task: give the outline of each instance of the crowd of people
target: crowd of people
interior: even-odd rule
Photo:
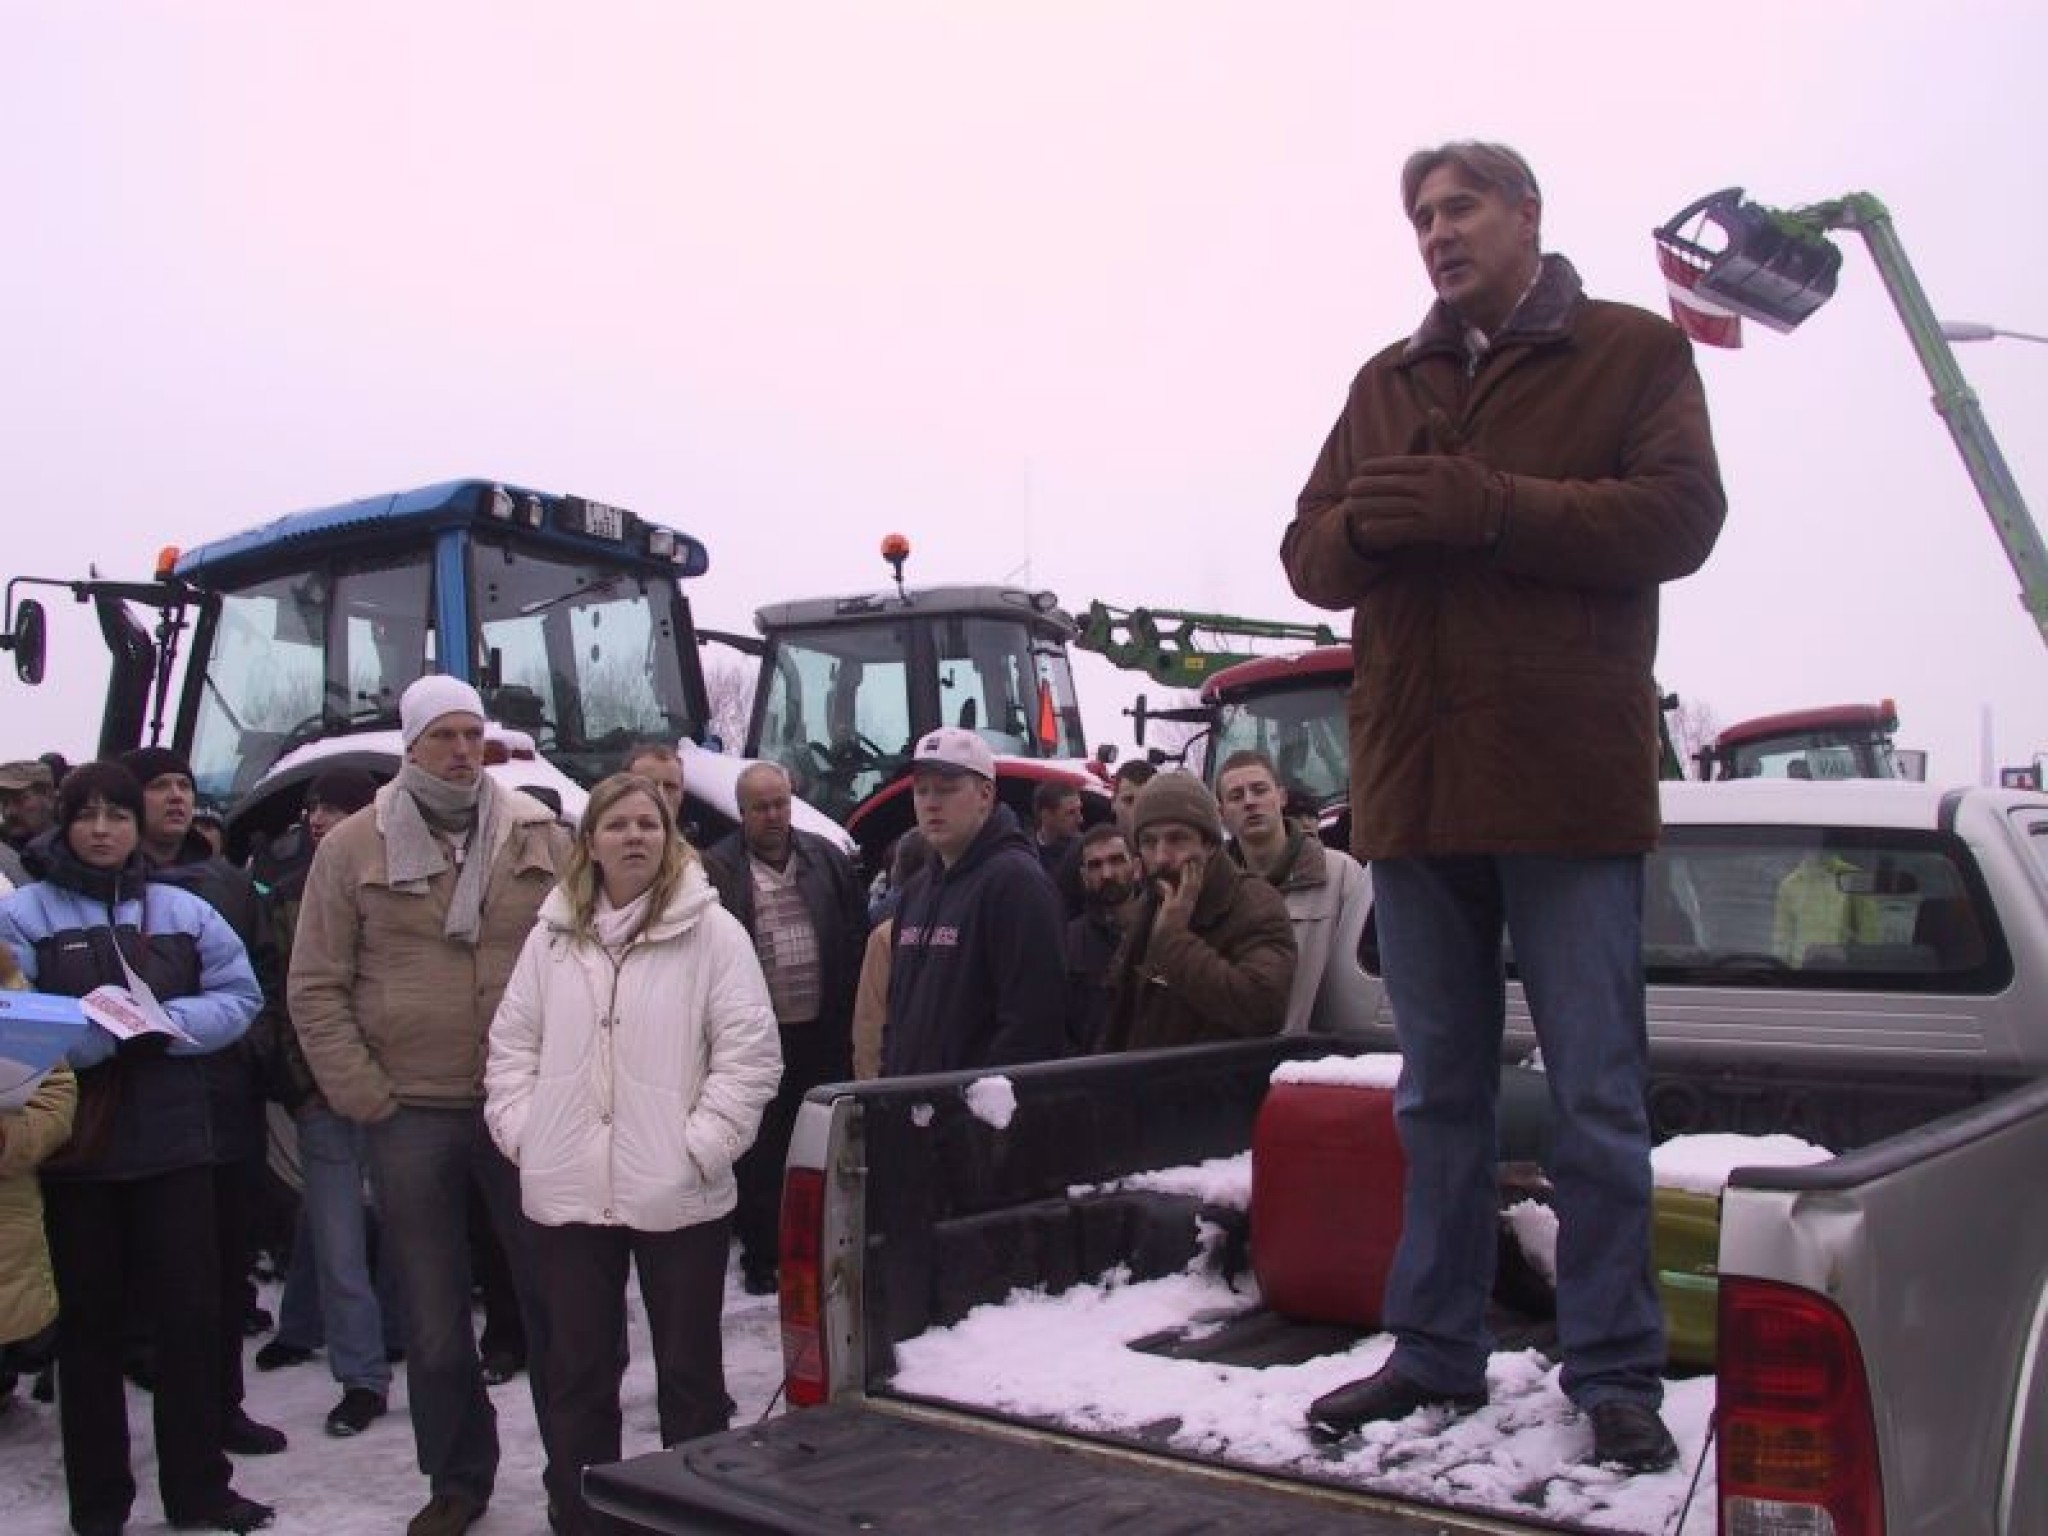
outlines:
[[[21,1109],[2,1116],[10,1360],[54,1375],[71,1525],[82,1536],[120,1531],[132,1513],[125,1379],[150,1387],[164,1515],[176,1529],[259,1530],[275,1511],[232,1487],[233,1457],[281,1452],[287,1438],[245,1408],[244,1345],[263,1325],[251,1282],[269,1190],[282,1166],[298,1196],[280,1242],[276,1327],[252,1355],[260,1373],[324,1358],[339,1391],[324,1430],[354,1437],[383,1419],[400,1362],[426,1496],[410,1536],[449,1536],[473,1525],[493,1498],[499,1449],[488,1385],[525,1368],[543,1448],[549,1521],[561,1533],[605,1528],[581,1498],[581,1469],[619,1456],[627,1275],[637,1270],[654,1353],[661,1438],[671,1444],[727,1425],[719,1320],[728,1251],[736,1245],[746,1290],[776,1291],[779,1177],[800,1102],[812,1086],[851,1077],[993,1067],[1092,1051],[1255,1035],[1308,1026],[1292,998],[1297,944],[1283,898],[1226,838],[1217,799],[1194,777],[1133,762],[1117,775],[1114,819],[1087,829],[1072,785],[1047,786],[1030,829],[996,795],[992,750],[975,732],[943,728],[919,742],[912,774],[916,822],[867,884],[837,842],[793,826],[790,777],[771,762],[741,772],[734,830],[700,850],[684,835],[685,767],[675,744],[643,743],[595,788],[575,825],[483,771],[484,703],[465,682],[428,675],[400,700],[404,761],[389,784],[346,766],[310,778],[293,836],[266,851],[262,881],[203,835],[191,766],[163,747],[80,765],[24,761],[0,767],[8,849],[22,877],[0,901],[0,939],[22,987],[73,997],[122,988],[174,1026],[118,1036],[96,1021]],[[479,1339],[474,1302],[497,1270],[507,1293]],[[493,1328],[518,1341],[509,1365],[490,1345]]]
[[[1638,311],[1585,299],[1571,265],[1539,249],[1540,200],[1526,163],[1501,145],[1457,144],[1413,157],[1400,190],[1437,298],[1419,331],[1367,362],[1302,494],[1281,558],[1305,601],[1355,611],[1360,687],[1351,752],[1355,859],[1323,847],[1268,756],[1243,751],[1218,764],[1218,796],[1191,774],[1126,763],[1098,826],[1071,785],[1042,785],[1025,822],[998,798],[992,749],[976,731],[941,727],[914,745],[914,821],[871,890],[836,843],[792,827],[789,775],[765,762],[739,776],[737,828],[701,852],[684,835],[685,763],[672,743],[637,746],[573,824],[484,772],[484,702],[467,683],[430,674],[400,699],[404,762],[388,784],[339,768],[308,784],[299,853],[259,881],[223,854],[183,759],[155,746],[75,768],[53,757],[0,765],[0,983],[83,999],[110,988],[144,1023],[116,1034],[99,1021],[0,1123],[0,1383],[53,1362],[71,1527],[82,1536],[120,1532],[133,1507],[124,1375],[150,1384],[162,1508],[174,1529],[256,1530],[274,1511],[234,1490],[231,1457],[281,1451],[286,1437],[246,1411],[242,1361],[262,1173],[283,1128],[302,1187],[277,1329],[254,1363],[275,1370],[325,1352],[340,1393],[326,1431],[361,1435],[381,1419],[400,1359],[426,1499],[408,1536],[460,1536],[492,1500],[500,1450],[487,1382],[526,1367],[555,1531],[603,1530],[581,1495],[582,1468],[618,1457],[628,1271],[638,1269],[667,1444],[726,1425],[719,1314],[730,1245],[752,1293],[777,1289],[776,1191],[798,1105],[814,1085],[855,1075],[931,1073],[1342,1027],[1341,983],[1371,900],[1405,1065],[1396,1105],[1409,1168],[1404,1229],[1386,1304],[1397,1347],[1384,1369],[1313,1404],[1308,1427],[1331,1439],[1424,1409],[1466,1412],[1484,1402],[1503,937],[1511,936],[1558,1107],[1559,1297],[1564,1389],[1591,1417],[1599,1460],[1651,1471],[1676,1454],[1657,1414],[1662,1328],[1648,1272],[1648,1143],[1639,933],[1642,857],[1656,837],[1653,657],[1657,587],[1705,559],[1723,512],[1701,392],[1682,338]],[[515,1357],[478,1349],[474,1282],[494,1272]]]

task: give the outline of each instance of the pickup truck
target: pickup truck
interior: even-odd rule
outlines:
[[[1673,1423],[1687,1456],[1662,1503],[1628,1502],[1593,1469],[1554,1466],[1517,1478],[1452,1456],[1442,1476],[1403,1474],[1474,1421],[1360,1458],[1318,1454],[1299,1426],[1308,1391],[1272,1390],[1263,1432],[1237,1441],[1200,1428],[1204,1383],[1252,1370],[1282,1383],[1372,1341],[1261,1312],[1240,1275],[1257,1219],[1159,1173],[1243,1157],[1277,1066],[1387,1043],[1298,1037],[819,1088],[805,1102],[786,1168],[781,1299],[789,1402],[800,1411],[585,1474],[594,1506],[656,1532],[1349,1532],[1369,1536],[1582,1529],[1720,1532],[1724,1536],[2011,1536],[2048,1531],[2048,848],[2048,795],[1911,783],[1666,785],[1666,839],[1649,864],[1645,932],[1656,1134],[1796,1134],[1836,1154],[1806,1167],[1736,1168],[1719,1200],[1717,1343],[1710,1372],[1672,1383],[1695,1423]],[[1238,1304],[1104,1344],[1098,1352],[1135,1372],[1162,1353],[1194,1362],[1183,1411],[1122,1423],[1080,1401],[1019,1409],[969,1352],[939,1374],[905,1367],[951,1331],[1045,1301],[1188,1280]],[[1495,1355],[1496,1382],[1530,1375],[1527,1353]]]

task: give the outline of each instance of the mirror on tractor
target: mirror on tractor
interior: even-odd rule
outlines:
[[[20,681],[31,686],[38,685],[44,677],[47,637],[46,617],[42,605],[34,599],[24,599],[16,608],[12,631],[0,638],[0,646],[15,652],[15,668]]]

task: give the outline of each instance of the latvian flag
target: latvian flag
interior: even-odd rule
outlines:
[[[1697,285],[1707,269],[1705,261],[1659,238],[1656,243],[1659,264],[1666,280],[1673,321],[1692,339],[1703,344],[1729,348],[1741,347],[1741,317],[1698,292]]]

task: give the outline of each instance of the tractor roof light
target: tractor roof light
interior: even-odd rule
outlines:
[[[1684,208],[1654,233],[1669,276],[1674,264],[1695,274],[1693,290],[1729,311],[1783,333],[1796,328],[1834,294],[1842,253],[1823,235],[1800,219],[1745,201],[1740,187],[1709,194]]]
[[[514,513],[514,500],[510,493],[502,486],[493,485],[489,491],[487,509],[490,516],[499,521],[511,521]]]

